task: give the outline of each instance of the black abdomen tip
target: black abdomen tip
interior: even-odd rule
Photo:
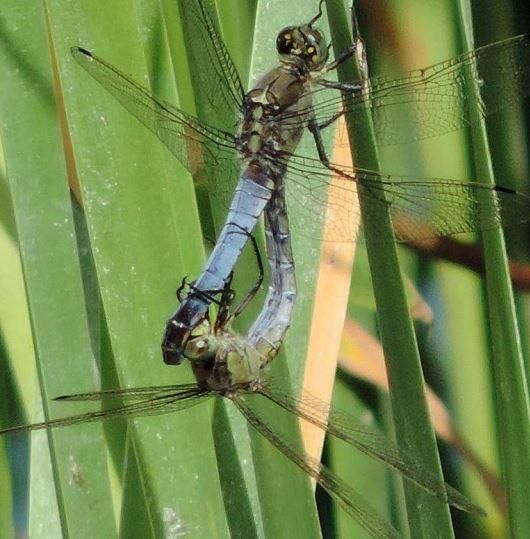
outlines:
[[[92,57],[92,53],[86,49],[81,47],[79,47],[75,46],[77,47],[72,47],[72,52],[76,52],[84,54],[86,56]]]

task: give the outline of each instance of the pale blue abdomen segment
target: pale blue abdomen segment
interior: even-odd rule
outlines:
[[[224,225],[215,247],[210,256],[203,272],[195,282],[189,294],[183,301],[178,309],[168,321],[162,344],[162,349],[165,363],[172,364],[179,364],[183,359],[183,353],[185,345],[191,333],[203,319],[215,295],[222,290],[230,275],[258,220],[270,198],[273,186],[263,185],[254,179],[246,175],[242,175],[239,181]],[[271,182],[262,181],[266,184]]]
[[[270,267],[270,283],[265,302],[264,308],[250,329],[247,336],[249,344],[261,357],[261,369],[277,355],[279,348],[290,325],[297,293],[295,270],[290,238],[289,223],[286,209],[284,185],[279,184],[265,211],[265,227],[267,254]]]

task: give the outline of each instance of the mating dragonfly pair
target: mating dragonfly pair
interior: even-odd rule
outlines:
[[[173,365],[189,359],[196,377],[196,384],[129,389],[67,396],[60,400],[103,400],[121,397],[126,403],[116,408],[4,430],[0,433],[64,426],[116,417],[169,412],[190,408],[216,394],[231,399],[248,421],[298,466],[313,476],[366,529],[376,537],[395,537],[397,532],[379,519],[352,489],[321,464],[299,450],[296,442],[283,438],[261,416],[258,402],[264,398],[393,467],[406,477],[452,505],[471,511],[480,511],[457,492],[442,483],[373,431],[356,426],[347,415],[336,413],[309,396],[292,397],[281,382],[264,380],[261,369],[274,357],[288,327],[296,294],[286,204],[299,204],[310,218],[301,225],[320,220],[329,205],[343,207],[346,200],[356,200],[359,189],[389,210],[403,224],[397,232],[398,239],[418,238],[417,221],[428,222],[434,234],[442,235],[486,229],[527,219],[530,202],[525,196],[506,189],[458,181],[402,178],[331,163],[320,133],[347,112],[353,116],[370,106],[379,143],[388,144],[434,136],[471,124],[465,73],[470,69],[480,77],[481,112],[485,116],[528,95],[529,36],[521,36],[484,47],[420,71],[397,81],[373,80],[366,84],[341,84],[324,77],[354,52],[353,46],[333,61],[328,61],[329,48],[322,33],[314,26],[322,12],[306,24],[282,29],[276,41],[281,64],[264,75],[247,94],[203,0],[189,2],[183,16],[193,38],[190,51],[212,61],[207,83],[197,89],[205,104],[205,116],[218,122],[214,127],[157,98],[109,64],[84,49],[74,48],[71,53],[84,69],[157,136],[197,179],[216,177],[207,186],[214,197],[224,192],[232,172],[241,173],[223,230],[203,272],[168,323],[163,343],[164,361]],[[271,285],[264,310],[244,338],[229,329],[229,282],[237,260],[262,212],[266,214],[267,252],[271,268]],[[329,240],[355,241],[358,233],[355,224],[358,208],[353,203],[334,225]],[[408,133],[390,119],[388,111],[402,109],[418,113],[415,132]],[[313,134],[319,159],[296,152],[299,139],[306,128]],[[221,291],[221,311],[212,327],[203,323],[216,291]],[[327,192],[331,182],[340,185],[338,190]],[[233,131],[235,117],[240,117],[238,132]]]

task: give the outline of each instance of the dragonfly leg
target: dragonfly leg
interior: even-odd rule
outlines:
[[[321,133],[321,128],[314,119],[308,122],[308,128],[312,134],[314,139],[318,154],[319,159],[324,166],[338,176],[351,180],[353,178],[338,167],[333,165],[330,161],[328,157],[322,140]]]
[[[221,297],[218,303],[219,304],[219,308],[214,325],[214,331],[224,328],[230,318],[231,318],[229,310],[232,303],[235,297],[235,293],[231,286],[233,279],[233,272],[230,272],[229,276],[221,293]]]
[[[362,87],[361,83],[343,83],[335,81],[330,81],[323,79],[319,79],[317,83],[329,88],[341,90],[347,92],[354,94],[361,91]],[[335,122],[344,114],[344,110],[340,110],[324,122],[318,125],[318,129],[321,130],[331,125]],[[311,131],[311,124],[309,127]]]
[[[264,279],[264,268],[262,259],[257,242],[253,234],[249,234],[249,236],[255,255],[258,268],[258,277],[254,284],[245,297],[235,310],[232,316],[234,319],[241,314],[248,305],[254,298],[261,287]]]
[[[345,61],[355,55],[361,45],[361,50],[364,50],[364,43],[360,35],[358,22],[354,2],[352,2],[351,11],[351,19],[353,38],[353,42],[332,61],[325,65],[322,71],[325,73],[335,69],[341,65]],[[332,46],[331,42],[328,47],[328,53]]]
[[[338,112],[324,122],[320,124],[318,124],[318,130],[321,131],[336,122],[344,113],[342,112]]]
[[[345,61],[350,58],[355,54],[357,47],[357,42],[353,42],[355,43],[350,44],[348,48],[343,51],[332,61],[325,65],[324,69],[322,71],[325,73],[334,70],[339,66]]]
[[[235,318],[240,315],[257,294],[264,280],[264,269],[262,260],[258,245],[254,235],[250,233],[241,227],[241,233],[247,235],[251,242],[256,258],[258,269],[258,277],[252,287],[241,302],[231,315],[229,309],[235,298],[235,293],[231,286],[233,278],[233,272],[231,272],[227,281],[222,291],[220,300],[214,301],[220,306],[213,329],[217,330],[222,329]]]
[[[229,277],[226,284],[222,289],[212,290],[201,290],[194,286],[195,281],[187,283],[187,276],[183,278],[181,284],[178,288],[176,292],[177,298],[180,303],[189,295],[189,291],[185,296],[182,291],[187,287],[197,296],[202,297],[214,304],[221,305],[223,300],[221,299],[217,300],[215,296],[224,292],[227,284],[229,288],[232,281],[232,273]]]
[[[182,302],[184,298],[183,292],[187,285],[187,276],[184,276],[179,287],[177,288],[176,293],[177,298],[180,304]]]
[[[319,159],[326,168],[330,168],[330,162],[325,149],[322,138],[321,133],[321,129],[328,126],[331,121],[329,120],[320,126],[314,118],[308,122],[308,128],[312,135],[314,139],[315,145],[318,153]],[[332,120],[335,121],[335,119]]]
[[[184,276],[182,280],[180,285],[176,291],[176,295],[180,304],[186,297],[183,292],[187,286],[191,289],[196,290],[193,285],[194,281],[188,284],[188,276]],[[222,292],[222,290],[212,291],[204,291],[206,297],[211,297],[218,294]],[[212,244],[210,245],[215,245],[215,240],[207,237],[205,239],[207,243]],[[213,303],[218,301],[212,298]]]
[[[347,82],[331,81],[324,79],[317,79],[316,83],[323,86],[327,88],[341,90],[347,92],[359,92],[363,89],[361,83],[355,82],[351,82],[353,83]]]
[[[223,288],[219,290],[203,291],[196,288],[193,283],[186,283],[186,277],[184,277],[180,286],[177,291],[177,298],[181,303],[183,299],[182,291],[187,285],[194,294],[207,298],[212,303],[219,305],[219,310],[215,320],[214,329],[222,328],[230,317],[229,313],[229,309],[235,297],[235,293],[231,287],[233,276],[233,272],[231,272]],[[210,313],[208,309],[205,314],[205,319],[210,321]],[[215,296],[221,293],[221,298],[216,300]]]
[[[224,323],[226,324],[233,319],[238,317],[247,307],[257,294],[263,283],[265,272],[263,268],[263,262],[256,239],[253,234],[249,232],[242,227],[238,227],[241,229],[241,234],[243,234],[249,238],[256,257],[256,261],[258,268],[258,277],[239,305],[236,308],[231,316],[227,316]],[[239,226],[235,222],[233,226]]]

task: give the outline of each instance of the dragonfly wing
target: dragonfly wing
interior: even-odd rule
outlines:
[[[327,124],[342,113],[351,113],[355,122],[355,114],[362,114],[366,98],[373,114],[375,132],[380,145],[389,145],[410,142],[441,135],[472,124],[475,119],[470,113],[469,102],[475,99],[473,90],[468,87],[468,82],[473,79],[479,92],[481,116],[486,117],[527,97],[530,91],[530,35],[522,35],[485,46],[417,71],[399,79],[371,78],[363,95],[358,92],[352,92],[343,98],[337,90],[322,89],[314,92],[317,103],[314,108],[316,118],[319,124]],[[285,119],[295,124],[299,121],[297,113]],[[344,129],[337,138],[345,142],[348,138]],[[407,129],[403,128],[403,121],[407,121]]]
[[[230,55],[216,27],[209,2],[205,0],[195,0],[191,2],[186,2],[186,7],[181,12],[190,64],[194,66],[193,72],[194,80],[194,92],[200,97],[196,100],[199,106],[204,106],[206,110],[201,110],[201,117],[217,120],[216,124],[229,131],[233,128],[245,96],[245,92],[236,68]]]
[[[374,509],[355,491],[345,482],[324,465],[301,450],[296,442],[288,439],[287,436],[275,431],[260,415],[258,403],[255,395],[250,394],[236,395],[231,397],[236,406],[252,427],[258,431],[299,468],[309,475],[349,514],[368,532],[374,537],[397,538],[401,535],[389,524],[379,517]]]
[[[439,480],[437,476],[431,472],[420,467],[414,459],[406,455],[403,451],[373,429],[362,425],[350,415],[343,411],[335,410],[326,403],[306,392],[301,392],[299,397],[293,397],[290,391],[286,391],[280,381],[273,380],[264,385],[259,392],[281,407],[288,411],[309,422],[333,436],[346,442],[367,455],[391,467],[403,475],[407,479],[449,504],[467,512],[484,515],[483,511],[450,485]]]
[[[72,47],[71,52],[76,61],[98,82],[127,110],[157,136],[187,169],[195,175],[204,171],[207,161],[216,160],[231,159],[234,153],[234,139],[231,134],[207,124],[164,101],[159,99],[109,63],[86,50],[79,47]]]
[[[152,386],[114,389],[95,392],[91,392],[63,395],[53,399],[59,401],[107,401],[112,399],[133,400],[145,399],[170,395],[185,398],[194,391],[197,391],[198,387],[196,383],[192,384],[186,384],[159,386]]]
[[[163,414],[189,408],[202,402],[209,396],[209,392],[198,388],[177,395],[165,394],[161,396],[155,395],[145,400],[108,409],[74,415],[70,416],[32,424],[5,428],[0,430],[0,435],[43,429],[49,429],[63,427],[92,422],[109,420],[114,418],[123,417],[127,418],[132,417]],[[93,396],[95,394],[86,394]],[[88,400],[97,400],[91,398]]]
[[[317,234],[316,228],[326,221],[326,230],[323,239],[328,241],[351,242],[355,241],[359,233],[360,214],[357,190],[362,189],[363,194],[390,211],[396,237],[400,241],[418,240],[461,233],[478,232],[530,221],[530,197],[510,189],[489,186],[482,183],[435,178],[418,178],[384,174],[372,171],[336,165],[332,165],[336,172],[331,172],[316,159],[299,155],[289,156],[289,170],[287,190],[290,205],[296,205],[296,211],[292,212],[291,224],[307,235],[309,230]]]
[[[491,187],[481,183],[440,179],[419,179],[390,176],[385,176],[382,182],[373,179],[373,174],[361,171],[358,175],[363,191],[371,197],[379,199],[383,192],[388,203],[397,239],[401,241],[419,240],[437,236],[445,236],[461,233],[485,231],[519,224],[530,221],[530,197],[512,190],[499,187]]]
[[[311,238],[320,238],[324,241],[339,242],[356,242],[360,235],[360,213],[357,192],[357,183],[349,179],[346,181],[323,166],[319,160],[294,154],[289,160],[286,185],[286,192],[290,227],[299,235]]]

